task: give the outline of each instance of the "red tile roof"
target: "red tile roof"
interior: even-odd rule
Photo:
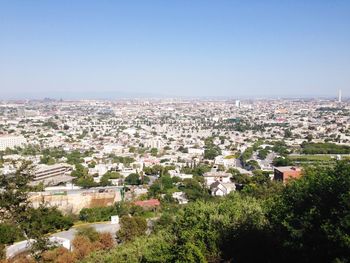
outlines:
[[[134,204],[138,206],[145,207],[151,207],[160,206],[160,201],[157,199],[152,199],[148,200],[140,201],[135,201]]]

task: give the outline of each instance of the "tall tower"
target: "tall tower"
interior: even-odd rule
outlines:
[[[339,90],[338,95],[338,102],[341,103],[342,101],[342,94],[341,90]]]
[[[240,100],[236,100],[235,102],[235,106],[238,108],[240,108],[241,104]]]

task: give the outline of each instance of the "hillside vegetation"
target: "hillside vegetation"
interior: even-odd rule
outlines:
[[[161,217],[155,225],[151,234],[139,236],[130,241],[122,243],[111,250],[93,253],[82,261],[86,263],[99,262],[270,262],[349,262],[350,254],[350,226],[349,222],[350,214],[350,163],[340,162],[333,168],[306,169],[304,176],[275,191],[266,190],[268,194],[256,194],[260,189],[235,193],[222,199],[207,201],[196,201],[174,212],[164,212]]]

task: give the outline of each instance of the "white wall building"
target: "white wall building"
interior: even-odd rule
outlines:
[[[231,192],[236,190],[236,187],[234,183],[224,183],[217,181],[210,186],[212,196],[224,196],[230,193]]]
[[[7,135],[3,136],[0,136],[0,151],[4,151],[7,148],[13,149],[13,148],[22,146],[25,144],[27,144],[27,140],[23,137],[25,136],[16,136]]]
[[[188,151],[189,154],[198,155],[203,155],[204,153],[204,149],[193,148],[189,148]]]
[[[150,139],[145,141],[145,146],[151,148],[155,148],[159,150],[159,149],[163,149],[165,145],[163,141],[159,139]]]
[[[218,181],[224,183],[230,183],[230,177],[233,176],[229,173],[224,172],[220,172],[212,171],[213,172],[208,172],[203,175],[205,180],[207,187],[210,187],[214,182]]]
[[[174,176],[178,177],[183,180],[186,179],[192,179],[193,177],[193,175],[191,174],[187,174],[181,173],[177,170],[169,170],[168,172],[171,178],[172,177],[176,177]]]

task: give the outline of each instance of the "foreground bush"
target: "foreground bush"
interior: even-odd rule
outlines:
[[[131,241],[132,240],[139,236],[145,235],[146,233],[147,227],[147,223],[146,219],[137,216],[133,217],[129,216],[123,216],[120,220],[120,229],[117,233],[117,237],[118,241],[123,242]]]
[[[122,245],[117,246],[109,251],[101,251],[95,252],[83,261],[81,262],[89,263],[93,263],[97,262],[102,263],[108,263],[112,262],[125,263],[148,262],[172,262],[172,253],[171,245],[173,240],[169,233],[163,232],[159,232],[159,233],[152,235],[149,237],[144,236],[135,238],[133,242],[129,242]]]
[[[266,224],[264,216],[263,210],[258,201],[250,197],[242,197],[237,194],[235,194],[230,197],[218,203],[212,202],[196,202],[189,205],[176,215],[175,222],[171,225],[166,226],[157,232],[148,236],[137,237],[116,247],[110,251],[106,252],[96,252],[89,256],[84,262],[197,262],[218,261],[224,256],[222,251],[228,251],[234,249],[238,253],[243,247],[242,245],[235,248],[227,248],[227,242],[232,240],[226,238],[228,231],[243,230],[246,225],[255,230],[263,229]],[[255,244],[254,238],[247,239],[244,245],[248,243]],[[243,239],[239,236],[235,237],[238,245]],[[246,247],[244,251],[249,250]]]
[[[198,201],[190,204],[177,212],[173,218],[169,218],[169,225],[163,223],[156,228],[161,230],[148,236],[138,237],[107,252],[95,252],[85,259],[85,263],[101,262],[239,262],[349,262],[350,256],[350,163],[340,162],[333,168],[312,170],[308,169],[300,180],[291,181],[285,188],[269,194],[260,199],[244,194],[235,193],[223,199],[209,202]]]
[[[279,257],[285,262],[349,262],[350,256],[350,163],[341,162],[331,169],[306,170],[306,175],[299,180],[294,181],[287,185],[282,193],[276,196],[269,210],[268,217],[273,228],[273,234],[281,246],[275,251],[280,252]]]
[[[41,258],[41,262],[50,263],[74,263],[84,259],[92,253],[98,251],[108,250],[112,248],[115,244],[112,235],[109,233],[99,233],[94,229],[90,227],[84,227],[79,229],[72,243],[73,250],[70,251],[62,247],[60,247],[47,251],[43,253]]]

